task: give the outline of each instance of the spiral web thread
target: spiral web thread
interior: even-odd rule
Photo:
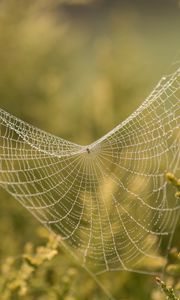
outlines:
[[[179,171],[180,147],[179,118],[180,114],[180,67],[176,71],[167,76],[162,78],[150,95],[130,117],[100,139],[88,146],[81,146],[44,132],[24,122],[0,109],[0,185],[27,209],[44,225],[60,235],[61,239],[72,251],[78,258],[81,264],[95,274],[113,270],[127,270],[152,273],[152,262],[160,261],[161,245],[163,241],[169,248],[178,218],[180,206],[177,199],[167,183],[164,175],[167,170],[177,175]]]

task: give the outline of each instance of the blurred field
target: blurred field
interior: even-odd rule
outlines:
[[[123,120],[137,108],[154,87],[160,78],[177,58],[180,47],[179,31],[180,25],[180,9],[177,1],[127,1],[126,4],[106,1],[88,1],[88,5],[83,1],[27,1],[8,0],[0,2],[0,107],[7,111],[40,128],[82,145],[88,144],[97,139]],[[105,299],[105,297],[85,271],[75,266],[68,257],[62,251],[51,264],[45,265],[45,269],[39,272],[36,281],[32,283],[31,292],[23,296],[16,295],[5,300],[24,299],[31,300],[35,299],[42,300]],[[35,245],[44,243],[44,239],[40,229],[37,221],[6,193],[0,189],[0,258],[3,263],[7,256],[18,256],[22,254],[26,243],[30,242]],[[143,275],[123,273],[111,274],[102,279],[117,298],[125,298],[131,300],[161,299],[152,277]],[[73,266],[75,273],[73,280],[65,278]],[[173,243],[178,247],[178,237],[176,233]],[[61,290],[65,285],[66,289],[62,297]],[[54,275],[47,278],[47,271]]]

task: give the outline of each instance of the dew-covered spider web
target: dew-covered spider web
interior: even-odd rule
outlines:
[[[166,251],[170,245],[178,218],[180,205],[165,177],[167,170],[179,176],[180,162],[180,132],[179,128],[180,108],[180,67],[176,71],[162,78],[150,95],[134,113],[110,132],[90,145],[86,146],[81,146],[52,135],[36,128],[0,109],[0,186],[13,196],[43,224],[58,234],[76,256],[81,264],[94,274],[116,270],[127,270],[150,273],[155,272],[153,262],[161,261],[162,249],[161,244],[166,245]]]

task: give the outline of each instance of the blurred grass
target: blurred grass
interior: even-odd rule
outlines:
[[[179,30],[180,26],[180,13],[177,1],[153,1],[149,3],[141,1],[127,1],[126,5],[120,0],[118,4],[114,1],[110,4],[105,1],[88,1],[87,6],[84,1],[57,1],[53,2],[45,1],[27,1],[7,0],[0,3],[0,106],[9,112],[43,129],[80,144],[88,144],[97,139],[123,120],[142,102],[172,62],[176,60],[176,55],[180,48]],[[4,260],[9,254],[15,256],[21,254],[26,241],[32,241],[36,246],[39,242],[39,238],[36,233],[37,223],[17,202],[1,190],[0,195],[0,236],[2,241],[0,245],[0,258]],[[129,299],[157,299],[150,295],[154,285],[151,277],[126,273],[108,275],[104,280],[107,285],[113,284],[114,293],[118,298],[125,297]],[[75,290],[83,285],[80,299],[104,299],[90,279],[80,269],[75,284]],[[53,266],[56,277],[62,277],[57,269],[66,270],[69,266],[69,262],[62,253]],[[48,299],[41,286],[41,293],[37,293],[36,297]],[[32,294],[23,299],[34,299]],[[178,239],[173,241],[177,245]]]

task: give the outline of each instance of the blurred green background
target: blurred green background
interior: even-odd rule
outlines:
[[[7,111],[40,128],[77,143],[88,144],[97,139],[123,120],[137,108],[151,91],[157,82],[170,66],[177,59],[180,47],[180,6],[178,1],[169,0],[137,1],[47,1],[33,1],[5,0],[0,2],[0,107]],[[57,293],[57,289],[64,289],[64,277],[74,263],[62,252],[48,268],[53,272],[53,278],[49,286],[45,271],[41,271],[35,282],[31,285],[31,291],[24,296],[17,295],[9,299],[41,299],[45,300],[62,299],[68,300],[79,299],[105,299],[104,295],[88,275],[76,266],[76,275],[73,281],[68,282],[65,294]],[[0,258],[2,262],[9,256],[18,256],[22,254],[25,244],[29,241],[35,244],[44,243],[44,239],[38,235],[37,230],[39,225],[36,220],[5,192],[0,190]],[[156,288],[153,277],[143,275],[121,272],[114,274],[110,274],[107,283],[118,299],[162,299]],[[178,245],[177,233],[173,244]]]

